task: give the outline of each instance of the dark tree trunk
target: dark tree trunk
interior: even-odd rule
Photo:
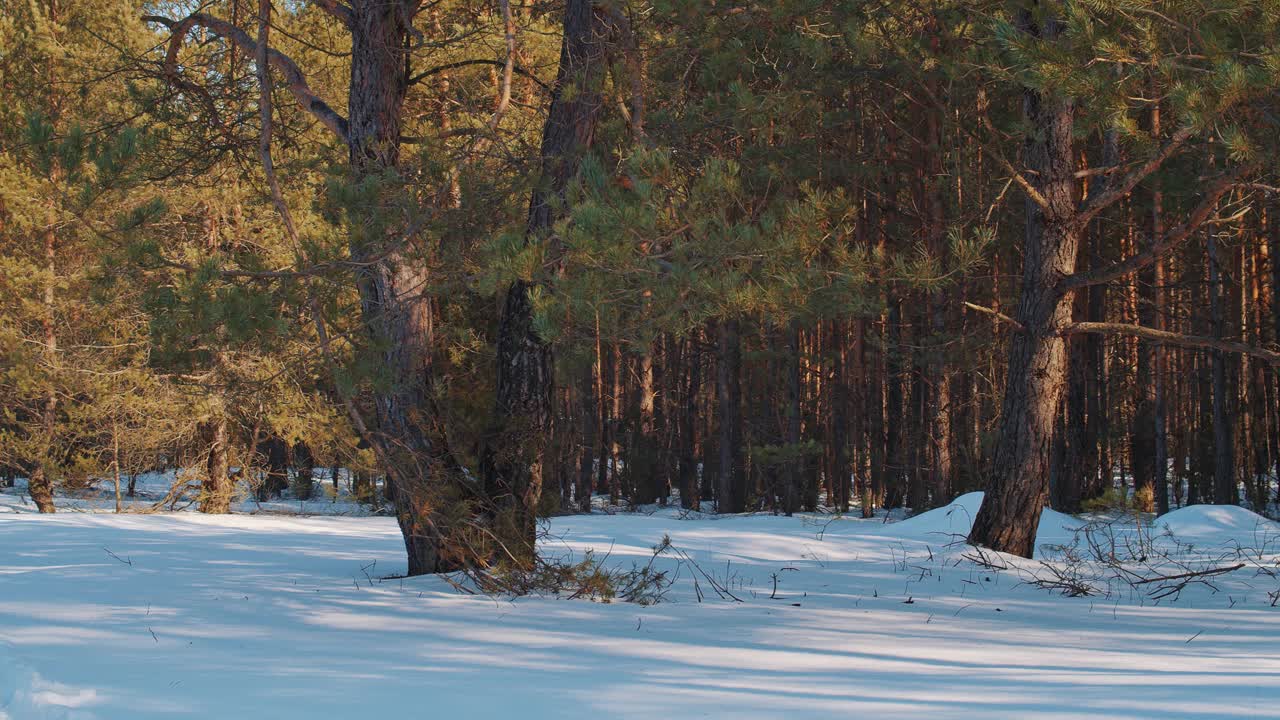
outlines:
[[[1082,498],[1096,498],[1104,492],[1111,473],[1109,458],[1104,460],[1103,442],[1109,431],[1106,399],[1108,391],[1108,379],[1105,352],[1105,337],[1091,334],[1086,337],[1083,350],[1086,366],[1084,373],[1086,377],[1086,416],[1081,448],[1083,458],[1081,472]],[[1099,323],[1106,318],[1107,286],[1100,284],[1088,289],[1087,320]],[[1100,231],[1091,234],[1092,260],[1099,261],[1102,242]]]
[[[1153,389],[1153,462],[1154,466],[1153,489],[1155,496],[1155,512],[1162,515],[1169,511],[1168,466],[1167,395],[1166,391],[1167,371],[1167,356],[1165,348],[1156,345],[1152,355]],[[1167,309],[1165,260],[1159,259],[1152,265],[1153,297],[1152,327],[1158,330],[1165,330]],[[1153,245],[1164,233],[1162,210],[1163,195],[1158,186],[1151,193],[1150,224],[1150,238]],[[1160,137],[1160,111],[1158,105],[1152,109],[1151,122],[1153,135]]]
[[[1280,345],[1280,205],[1273,203],[1268,211],[1268,257],[1271,275],[1271,295],[1272,341]],[[1273,465],[1270,469],[1280,474],[1280,368],[1272,368],[1273,386],[1277,390],[1272,398],[1272,411],[1274,420],[1272,428],[1272,442],[1274,450],[1272,457]]]
[[[886,324],[890,342],[885,346],[886,400],[885,431],[886,477],[883,503],[886,508],[900,507],[907,502],[906,445],[903,438],[903,432],[908,420],[908,409],[905,404],[903,353],[904,349],[901,306],[901,299],[895,298],[890,301]]]
[[[651,504],[662,498],[665,503],[657,437],[656,393],[654,365],[652,353],[647,351],[639,360],[639,420],[636,436],[632,443],[627,463],[636,504]]]
[[[295,445],[293,449],[293,456],[295,471],[295,495],[298,500],[309,500],[314,490],[314,459],[310,448],[304,441]]]
[[[928,307],[930,335],[923,386],[927,398],[923,408],[925,440],[930,498],[927,505],[937,507],[950,501],[953,469],[953,416],[950,375],[945,353],[949,314],[953,304],[950,289],[943,287],[929,293]],[[925,213],[925,233],[927,248],[932,255],[941,259],[947,254],[943,185],[946,175],[943,163],[942,117],[940,111],[932,110],[926,113],[926,144],[923,149],[921,188]],[[931,72],[926,81],[932,94],[936,94],[937,76]],[[930,24],[935,30],[931,43],[937,48],[939,35],[936,31],[936,23],[931,19]]]
[[[1155,456],[1156,430],[1154,362],[1155,344],[1148,341],[1138,340],[1135,379],[1135,407],[1130,430],[1130,463],[1135,496],[1145,493],[1154,493],[1156,468]],[[1155,321],[1153,292],[1155,280],[1154,267],[1139,274],[1138,287],[1138,323],[1151,328]]]
[[[259,452],[265,455],[267,468],[266,475],[258,490],[258,500],[265,501],[274,498],[278,498],[288,485],[287,477],[288,461],[288,447],[284,440],[278,437],[271,437],[260,445]]]
[[[1083,489],[1086,482],[1087,444],[1087,408],[1089,385],[1088,341],[1091,336],[1081,335],[1068,338],[1069,370],[1064,423],[1058,442],[1061,447],[1061,464],[1054,472],[1051,486],[1052,506],[1060,512],[1075,513],[1080,511]],[[1073,299],[1072,318],[1084,321],[1088,314],[1088,293],[1078,292]],[[1087,260],[1083,242],[1078,265],[1085,266]]]
[[[1026,163],[1034,173],[1030,181],[1046,205],[1028,199],[1021,293],[1015,315],[1022,328],[1012,334],[1009,367],[990,484],[968,540],[972,543],[1025,557],[1032,557],[1041,512],[1046,502],[1055,430],[1066,384],[1067,357],[1065,340],[1058,331],[1071,320],[1071,298],[1058,290],[1058,280],[1074,271],[1080,234],[1072,222],[1076,207],[1075,157],[1072,146],[1074,103],[1070,99],[1044,94],[1029,88],[1024,91],[1024,112],[1031,130],[1026,145]],[[1028,10],[1019,18],[1023,31],[1050,41],[1062,31],[1058,22],[1049,18],[1039,27]]]
[[[1141,498],[1148,492],[1163,511],[1167,513],[1167,451],[1164,436],[1164,407],[1162,367],[1163,350],[1154,343],[1140,339],[1137,343],[1136,398],[1130,445],[1135,498]],[[1155,262],[1138,274],[1138,324],[1163,330],[1163,262]],[[1158,189],[1148,193],[1148,221],[1145,234],[1148,247],[1157,243],[1163,234],[1161,219],[1161,195]],[[1159,137],[1159,112],[1157,107],[1151,113],[1152,136]],[[1156,510],[1155,506],[1140,508],[1146,511]]]
[[[1234,442],[1229,409],[1226,352],[1211,349],[1213,451],[1213,500],[1215,504],[1234,504],[1238,501],[1234,473]],[[1210,231],[1208,235],[1209,284],[1210,306],[1214,338],[1225,338],[1225,291],[1221,260],[1221,249],[1214,233]]]
[[[579,473],[576,494],[577,505],[580,512],[591,512],[592,490],[596,461],[603,462],[600,442],[600,415],[597,405],[595,369],[591,361],[584,363],[582,381],[579,389],[581,423],[582,445],[579,461]]]
[[[786,515],[793,515],[799,506],[802,465],[800,452],[801,434],[801,370],[800,333],[798,321],[793,320],[786,332],[787,358],[786,362],[787,424],[786,442],[794,455],[788,461],[785,470],[785,482],[783,502],[783,509]]]
[[[681,412],[679,434],[680,438],[679,481],[682,508],[695,510],[699,509],[701,496],[696,437],[698,424],[698,401],[701,384],[701,371],[702,355],[695,340],[688,340],[684,357],[687,373],[685,380],[683,413]]]
[[[43,437],[43,450],[28,478],[28,493],[40,513],[49,514],[57,512],[53,499],[53,479],[50,473],[52,446],[56,431],[57,395],[52,385],[53,377],[45,379],[50,385],[40,409],[40,432]],[[57,247],[55,230],[57,217],[51,205],[48,212],[48,225],[43,234],[43,247],[47,276],[42,294],[43,312],[41,316],[42,336],[49,368],[53,369],[58,367],[58,340],[55,328],[55,291],[57,280]],[[54,171],[56,184],[58,171],[55,166]],[[56,7],[52,14],[56,15]]]
[[[868,420],[867,424],[870,488],[862,499],[862,516],[868,518],[873,517],[875,508],[883,505],[887,484],[887,474],[885,456],[885,398],[883,378],[886,365],[884,358],[884,333],[880,334],[878,346],[881,350],[873,354],[866,391],[867,395]]]
[[[845,324],[838,320],[832,322],[832,332],[829,338],[830,352],[833,359],[832,378],[832,406],[829,413],[830,431],[829,441],[832,455],[829,484],[833,495],[827,499],[842,513],[847,513],[850,507],[852,491],[852,471],[849,452],[850,418],[852,418],[853,436],[859,438],[861,427],[857,410],[850,403],[849,384]]]
[[[537,502],[541,489],[553,385],[551,349],[536,332],[529,282],[515,281],[508,290],[499,325],[497,343],[497,399],[481,460],[481,479],[496,522],[495,531],[519,561],[528,561],[534,553]],[[542,139],[540,178],[531,197],[526,233],[527,242],[541,242],[563,210],[566,191],[582,159],[591,148],[602,105],[602,86],[607,68],[605,59],[611,30],[603,12],[589,0],[568,0],[565,9],[564,30],[557,81]]]
[[[719,416],[718,446],[719,450],[717,498],[717,508],[720,513],[739,513],[745,511],[747,502],[746,491],[747,485],[743,465],[741,400],[741,352],[738,319],[726,319],[719,324],[719,352],[717,360],[717,408]]]

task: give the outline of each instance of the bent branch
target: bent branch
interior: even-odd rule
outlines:
[[[165,68],[170,75],[177,77],[177,53],[186,34],[195,27],[202,27],[228,40],[246,54],[257,56],[257,43],[244,31],[231,23],[203,13],[195,13],[179,21],[162,16],[148,15],[142,17],[143,21],[161,24],[172,31],[166,55]],[[347,121],[311,90],[301,70],[292,59],[276,50],[268,48],[266,54],[271,65],[283,74],[289,90],[301,106],[341,139],[345,143],[349,142]]]

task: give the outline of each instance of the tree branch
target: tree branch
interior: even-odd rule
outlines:
[[[1059,291],[1065,293],[1084,287],[1106,283],[1141,270],[1177,247],[1192,233],[1205,223],[1223,195],[1238,184],[1240,178],[1252,172],[1256,165],[1242,165],[1222,176],[1208,187],[1200,204],[1195,208],[1186,222],[1171,229],[1149,249],[1120,262],[1090,271],[1074,273],[1061,279],[1058,284]]]
[[[288,207],[284,200],[275,170],[272,154],[272,130],[273,124],[272,101],[272,85],[267,55],[269,46],[270,16],[272,7],[271,0],[259,0],[258,33],[255,57],[255,70],[259,84],[260,96],[260,126],[259,153],[272,200],[285,226],[286,231],[296,253],[299,249],[298,234]]]
[[[1108,189],[1100,194],[1091,198],[1073,220],[1073,224],[1078,228],[1083,228],[1099,213],[1130,193],[1140,182],[1157,170],[1171,157],[1196,133],[1192,126],[1184,126],[1174,133],[1171,139],[1156,153],[1139,167],[1134,169],[1117,182],[1111,183]]]
[[[349,30],[353,29],[354,23],[354,13],[352,9],[346,5],[336,0],[313,0],[313,4],[317,6],[330,15],[336,18]]]
[[[646,73],[646,65],[644,55],[629,18],[621,8],[611,5],[604,10],[618,38],[610,49],[610,55],[615,54],[620,49],[622,57],[628,76],[631,93],[629,110],[624,104],[622,110],[631,129],[633,140],[639,140],[644,137],[645,107],[644,82]],[[622,86],[615,77],[615,85]]]
[[[505,62],[489,59],[470,59],[445,64],[428,69],[414,75],[406,82],[409,86],[420,82],[431,76],[451,70],[474,65],[488,65],[500,67],[505,67]],[[550,91],[550,87],[528,70],[517,64],[512,69],[514,73],[526,77],[535,83],[545,91]]]
[[[1161,344],[1198,349],[1211,349],[1254,357],[1265,361],[1273,365],[1280,365],[1280,352],[1273,351],[1242,343],[1203,336],[1186,335],[1132,324],[1097,322],[1073,322],[1059,330],[1059,334],[1064,335],[1087,333],[1140,338]]]
[[[1009,324],[1016,330],[1020,332],[1025,332],[1025,327],[1017,320],[1009,316],[994,309],[978,305],[968,302],[962,302],[963,306],[971,310],[988,315],[1002,322]]]
[[[186,34],[193,28],[199,26],[226,39],[247,54],[257,55],[257,43],[246,33],[236,26],[223,20],[201,13],[195,13],[179,21],[160,16],[151,15],[143,16],[142,21],[162,24],[171,30],[171,37],[166,54],[165,67],[170,76],[177,77],[177,53]],[[301,106],[339,137],[344,143],[348,142],[348,122],[325,102],[311,91],[301,70],[292,59],[276,50],[268,48],[266,53],[270,64],[283,74],[290,91]]]
[[[512,77],[517,49],[516,43],[515,26],[511,11],[509,0],[499,0],[504,22],[504,34],[506,53],[498,102],[488,125],[490,132],[496,130],[503,116],[510,105]]]

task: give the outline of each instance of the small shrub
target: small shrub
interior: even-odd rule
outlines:
[[[478,588],[485,593],[516,596],[531,595],[544,595],[608,603],[618,600],[644,605],[660,602],[671,583],[668,572],[653,569],[655,559],[670,548],[670,539],[665,535],[660,544],[654,547],[650,561],[644,566],[633,565],[630,569],[612,568],[604,564],[607,557],[599,558],[589,550],[580,561],[537,558],[530,568],[511,564],[485,569],[473,568],[465,571]]]
[[[1082,508],[1085,512],[1094,513],[1127,509],[1128,504],[1125,492],[1121,488],[1110,487],[1101,495],[1095,498],[1087,499],[1082,502]]]

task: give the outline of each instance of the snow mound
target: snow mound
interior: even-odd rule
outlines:
[[[10,645],[0,641],[0,720],[87,720],[93,716],[80,712],[73,713],[68,710],[62,686],[45,680],[19,659]]]
[[[944,535],[967,536],[984,498],[983,492],[972,492],[960,496],[949,505],[922,513],[890,526],[892,533],[896,535],[915,537]],[[1044,543],[1059,543],[1070,538],[1082,523],[1074,517],[1046,508],[1042,512],[1037,538],[1037,545]]]
[[[1242,541],[1252,537],[1255,533],[1275,535],[1280,532],[1280,524],[1239,506],[1211,505],[1194,505],[1179,509],[1162,516],[1156,521],[1158,525],[1166,526],[1175,536],[1201,536],[1210,535],[1230,537]]]
[[[889,526],[893,530],[902,535],[917,536],[943,534],[967,535],[971,528],[983,500],[983,492],[973,492],[962,495],[946,506],[924,512]]]
[[[34,716],[32,705],[33,686],[35,681],[35,673],[18,661],[9,645],[0,642],[0,720],[17,720]]]

